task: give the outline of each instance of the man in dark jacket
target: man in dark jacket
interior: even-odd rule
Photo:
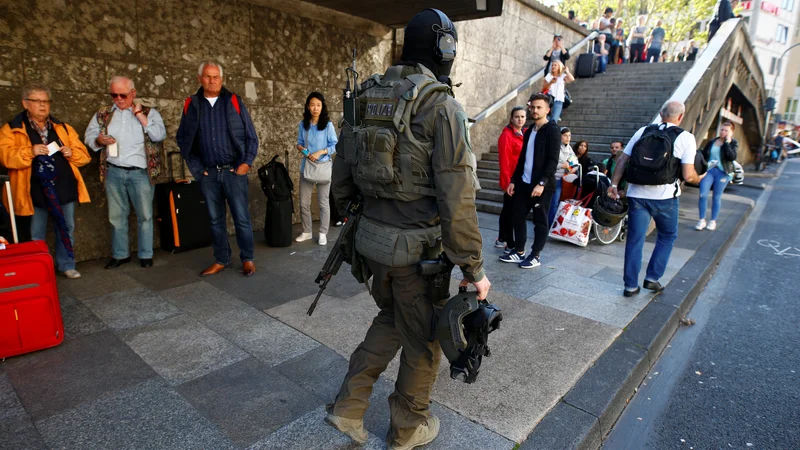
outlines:
[[[739,5],[737,0],[729,1],[731,0],[719,0],[716,7],[716,12],[713,18],[709,24],[709,28],[708,41],[710,42],[713,37],[725,21],[735,17],[733,10]]]
[[[213,275],[226,269],[231,263],[231,250],[228,240],[225,201],[231,209],[245,277],[255,274],[254,253],[254,241],[248,203],[248,172],[257,154],[258,140],[251,118],[240,97],[224,88],[222,67],[210,60],[201,64],[198,71],[198,80],[202,86],[196,94],[186,99],[176,139],[182,155],[194,178],[199,182],[210,216],[215,263],[202,272],[201,276]]]
[[[561,143],[561,130],[555,122],[548,121],[547,117],[550,111],[550,97],[543,94],[533,94],[528,103],[534,124],[526,131],[523,140],[523,145],[514,174],[506,191],[513,199],[514,244],[509,243],[509,253],[500,257],[502,262],[517,263],[523,270],[540,266],[540,254],[544,247],[549,230],[548,216],[551,201],[555,188],[555,173],[557,168]],[[527,229],[526,216],[533,208],[534,240],[531,253],[523,259],[525,245],[527,240]]]

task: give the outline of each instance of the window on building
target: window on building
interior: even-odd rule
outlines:
[[[773,57],[772,56],[771,61],[769,73],[771,75],[773,75],[775,72],[777,62],[777,58]]]
[[[798,77],[796,86],[799,87],[800,87],[800,74],[798,74]]]
[[[776,72],[779,76],[780,75],[782,66],[782,59],[780,59],[777,61]]]
[[[782,4],[781,8],[789,12],[793,11],[794,1],[795,0],[782,0]]]
[[[787,27],[783,25],[778,25],[776,29],[775,41],[778,43],[783,43],[783,44],[787,43],[788,39],[788,27]]]

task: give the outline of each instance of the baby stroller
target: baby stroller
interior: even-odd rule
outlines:
[[[589,172],[584,175],[580,175],[580,187],[576,193],[575,199],[589,199],[586,203],[587,207],[595,211],[598,198],[607,195],[607,191],[611,184],[610,178],[602,173],[601,167],[593,166]],[[624,241],[627,233],[627,214],[618,222],[613,221],[600,223],[596,220],[593,213],[593,221],[592,230],[597,241],[604,245],[608,245],[612,243],[616,240]]]

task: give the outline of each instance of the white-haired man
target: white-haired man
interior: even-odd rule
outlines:
[[[684,117],[685,105],[678,101],[670,101],[661,109],[662,124],[643,127],[635,133],[618,159],[608,194],[611,198],[620,198],[617,187],[624,175],[627,181],[628,215],[628,234],[626,243],[624,267],[624,297],[630,297],[639,293],[639,277],[642,261],[642,253],[646,235],[651,219],[655,221],[657,236],[656,244],[648,265],[643,287],[659,293],[665,289],[659,282],[665,271],[678,231],[679,201],[681,179],[696,184],[703,178],[695,170],[696,141],[693,135],[679,127]]]
[[[109,220],[112,226],[112,258],[104,268],[112,269],[130,261],[128,219],[132,202],[138,221],[138,256],[142,267],[151,267],[153,255],[153,203],[155,178],[159,175],[162,142],[166,137],[166,130],[161,116],[157,110],[136,99],[136,91],[132,79],[115,75],[110,81],[109,94],[113,100],[113,106],[102,106],[91,120],[85,132],[85,144],[95,151],[101,151],[100,162],[100,178],[104,186],[108,202]]]
[[[212,61],[205,61],[198,67],[198,80],[201,86],[196,93],[185,100],[181,120],[176,139],[182,155],[193,177],[199,182],[209,213],[215,262],[202,272],[200,276],[211,276],[224,270],[231,265],[231,248],[228,240],[225,203],[229,206],[233,220],[242,263],[242,273],[248,277],[254,275],[256,270],[254,262],[254,241],[248,203],[248,172],[257,155],[258,140],[253,123],[241,97],[225,89],[222,66]]]

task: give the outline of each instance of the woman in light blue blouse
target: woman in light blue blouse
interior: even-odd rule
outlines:
[[[338,140],[334,125],[330,121],[324,97],[320,92],[311,92],[307,98],[303,118],[298,127],[297,149],[303,154],[300,169],[300,208],[303,231],[296,239],[297,243],[312,239],[311,198],[315,183],[305,180],[303,176],[306,159],[317,162],[326,162],[331,160],[331,155],[335,154],[335,147]],[[330,182],[324,184],[316,183],[320,213],[319,245],[327,245],[327,234],[330,222],[330,206],[329,202]]]

